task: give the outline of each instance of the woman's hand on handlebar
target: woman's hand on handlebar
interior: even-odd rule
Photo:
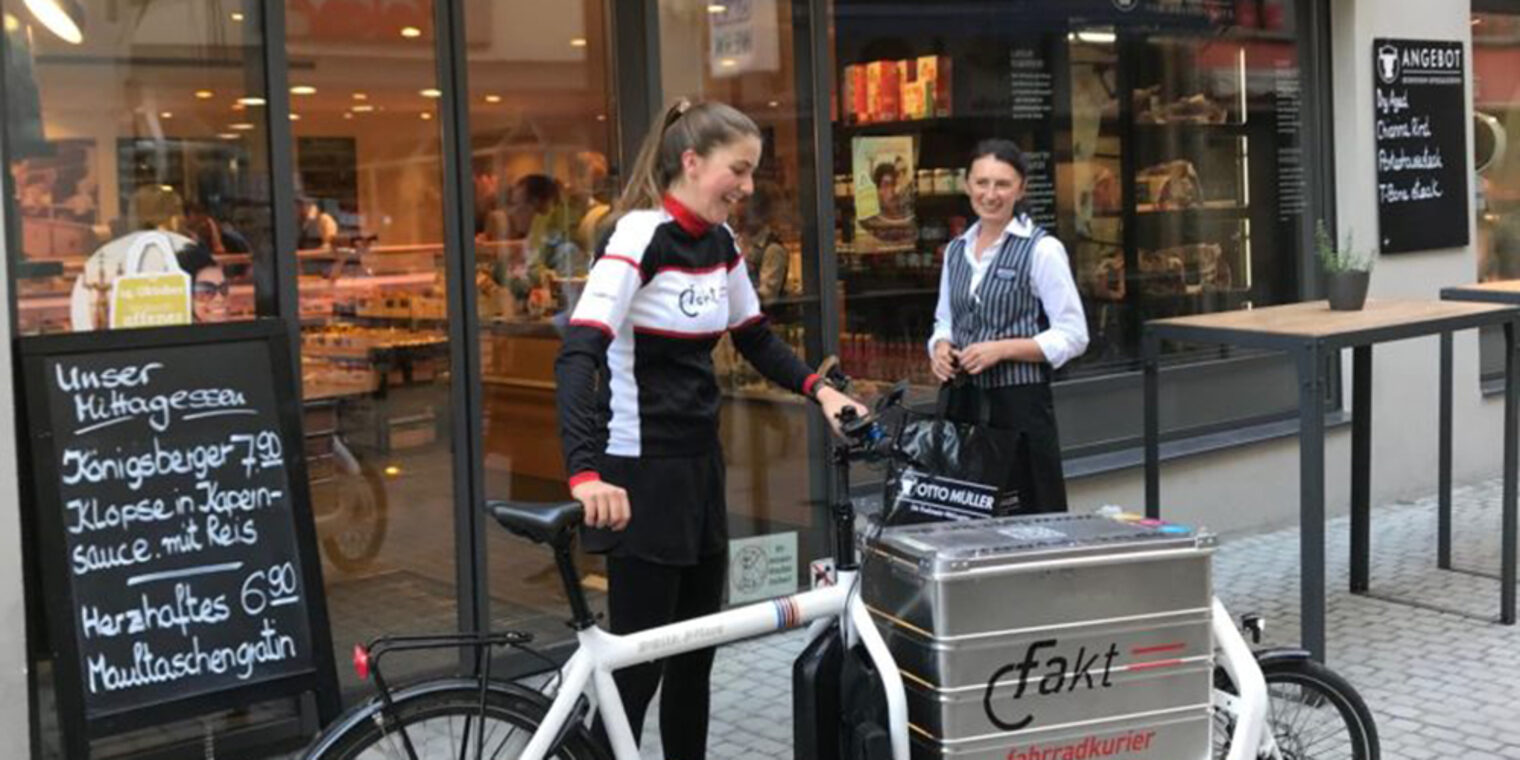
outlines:
[[[832,387],[824,386],[817,391],[817,399],[823,412],[835,435],[842,437],[839,415],[842,410],[848,407],[853,407],[858,414],[863,417],[869,414],[870,410],[864,405]]]
[[[936,378],[943,382],[951,382],[958,370],[954,349],[950,341],[941,339],[935,343],[931,357],[931,369]]]
[[[631,518],[631,513],[626,489],[598,480],[591,480],[579,484],[572,488],[572,496],[584,506],[584,523],[587,527],[602,528],[610,528],[615,531],[623,531]]]

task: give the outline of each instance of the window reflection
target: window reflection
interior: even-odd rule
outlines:
[[[7,0],[4,7],[7,153],[18,221],[20,249],[12,275],[18,300],[17,334],[32,334],[104,327],[102,295],[129,264],[117,254],[130,247],[129,234],[146,230],[165,232],[177,253],[196,247],[211,255],[228,277],[227,318],[244,319],[254,316],[253,260],[267,261],[272,252],[266,124],[259,38],[245,33],[245,24],[258,24],[257,11],[182,1],[151,4],[134,13],[117,13],[114,4],[99,0],[79,2],[82,25],[74,31],[49,29],[22,2]],[[88,260],[94,273],[81,287]]]

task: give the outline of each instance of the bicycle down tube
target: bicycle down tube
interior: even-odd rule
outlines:
[[[840,572],[838,585],[759,603],[622,636],[613,635],[597,627],[578,632],[579,649],[564,666],[561,686],[544,720],[518,760],[542,760],[590,680],[615,760],[638,760],[639,752],[611,674],[622,668],[705,648],[784,631],[821,619],[847,616],[874,659],[887,688],[894,760],[908,760],[906,704],[900,675],[890,659],[879,659],[887,650],[858,597],[852,594],[853,573]]]

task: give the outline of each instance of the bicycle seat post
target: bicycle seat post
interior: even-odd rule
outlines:
[[[573,531],[567,531],[553,545],[554,558],[572,611],[571,627],[578,632],[595,626],[596,620],[586,599],[579,574],[572,557]]]

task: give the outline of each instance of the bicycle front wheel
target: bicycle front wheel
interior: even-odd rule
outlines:
[[[1379,760],[1380,750],[1374,719],[1364,701],[1349,682],[1320,663],[1307,659],[1270,660],[1261,665],[1268,689],[1268,729],[1275,741],[1282,760]],[[1233,715],[1219,710],[1215,722],[1215,758],[1224,758],[1229,750],[1229,738],[1235,723]],[[1219,670],[1223,682],[1219,687],[1234,694],[1233,687]]]
[[[473,688],[457,688],[399,697],[386,719],[377,705],[361,720],[347,722],[343,735],[319,743],[316,753],[307,755],[305,760],[454,760],[477,757],[477,746],[483,760],[517,760],[540,724],[544,714],[543,704],[521,695],[493,690],[487,696],[483,717],[479,691]],[[573,726],[550,760],[606,760],[606,756],[582,726]]]

